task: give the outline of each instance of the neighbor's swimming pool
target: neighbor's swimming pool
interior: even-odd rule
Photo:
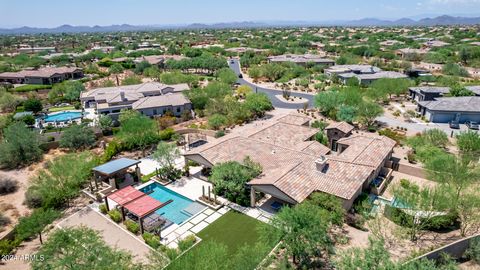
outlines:
[[[78,119],[82,117],[82,113],[81,112],[65,111],[63,112],[61,112],[52,114],[48,114],[44,119],[45,122],[66,122],[72,120]]]
[[[151,184],[140,189],[140,191],[146,193],[150,196],[159,201],[164,203],[172,199],[172,202],[157,210],[156,213],[160,214],[169,220],[177,224],[180,224],[205,208],[206,207],[185,197],[165,187],[158,183],[155,182]]]

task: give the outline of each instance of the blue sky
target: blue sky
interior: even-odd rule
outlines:
[[[0,0],[0,27],[16,27],[21,26],[52,27],[64,24],[79,25],[101,25],[120,24],[124,23],[138,25],[171,24],[206,23],[241,21],[265,21],[280,20],[285,21],[300,20],[305,21],[348,20],[368,17],[385,18],[396,18],[413,16],[422,14],[431,15],[445,14],[462,15],[480,15],[480,0],[334,0],[189,0],[82,0],[78,1],[64,0]]]

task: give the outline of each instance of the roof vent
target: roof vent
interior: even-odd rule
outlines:
[[[124,101],[125,101],[125,93],[126,92],[122,91],[120,93],[121,100]]]
[[[328,159],[326,158],[328,157],[321,155],[323,156],[321,156],[317,159],[315,161],[316,167],[318,171],[323,172],[323,171],[325,168],[327,164]]]
[[[275,154],[276,153],[275,149],[272,149],[271,154]]]

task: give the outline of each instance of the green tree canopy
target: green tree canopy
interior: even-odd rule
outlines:
[[[42,111],[43,107],[42,102],[38,99],[34,98],[30,98],[23,102],[23,104],[25,111],[30,111],[34,113],[38,113],[38,112]]]
[[[27,128],[23,122],[17,122],[12,124],[5,129],[3,133],[3,140],[0,144],[0,164],[5,167],[10,168],[14,168],[20,166],[24,166],[40,160],[42,158],[43,152],[39,147],[40,146],[38,135],[33,131]]]
[[[25,240],[30,238],[35,235],[38,235],[43,245],[42,234],[41,234],[45,227],[51,223],[60,216],[60,212],[52,209],[48,209],[44,210],[43,208],[39,208],[34,210],[30,215],[20,218],[18,224],[15,228],[15,236],[19,239]]]
[[[72,125],[63,132],[60,141],[60,146],[64,148],[68,148],[72,150],[79,150],[88,148],[94,145],[96,141],[96,137],[92,129],[85,125]]]
[[[128,149],[133,149],[137,148],[144,151],[147,146],[154,144],[159,140],[158,130],[157,123],[153,120],[141,114],[137,111],[129,110],[131,111],[123,111],[120,116],[120,122],[121,124],[119,133],[117,134],[120,139],[126,147]]]
[[[38,258],[43,256],[44,260],[36,260],[32,261],[32,269],[36,270],[45,269],[75,269],[79,270],[102,269],[109,270],[118,269],[122,270],[141,269],[140,265],[133,264],[132,255],[123,251],[117,250],[107,245],[99,234],[93,230],[84,227],[79,228],[57,229],[51,234],[46,242],[40,249],[37,254]]]
[[[220,82],[226,83],[226,84],[230,85],[234,84],[237,80],[238,78],[234,71],[229,68],[222,68],[216,72],[216,76]]]
[[[241,205],[245,206],[249,205],[249,192],[246,188],[246,183],[261,173],[262,169],[260,165],[254,162],[248,157],[246,157],[243,163],[232,161],[218,164],[213,167],[209,180],[214,184],[214,192],[219,195],[224,196],[228,199]]]
[[[27,192],[31,195],[39,198],[39,205],[45,208],[59,207],[69,203],[69,201],[77,196],[80,192],[81,187],[87,183],[92,169],[98,162],[89,152],[83,152],[81,153],[72,153],[60,156],[47,163],[44,170],[40,171],[37,177],[33,178]]]
[[[56,103],[62,101],[68,101],[70,102],[78,100],[81,92],[85,90],[84,85],[79,81],[74,81],[68,80],[58,84],[55,84],[48,94],[48,98],[51,103]]]

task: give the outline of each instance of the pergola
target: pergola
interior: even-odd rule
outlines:
[[[140,169],[138,165],[142,161],[125,158],[120,158],[106,163],[96,167],[92,169],[94,173],[95,181],[100,180],[109,179],[109,183],[113,188],[120,189],[116,181],[115,182],[115,177],[120,174],[126,172],[127,169],[135,165],[135,171],[138,179],[141,179],[141,174]]]
[[[105,203],[108,211],[109,207],[108,199],[112,200],[120,207],[122,215],[122,220],[125,221],[125,209],[130,213],[134,215],[138,218],[139,224],[142,235],[144,231],[143,223],[143,219],[151,214],[158,209],[171,202],[163,203],[134,188],[130,186],[128,186],[105,197]]]
[[[145,195],[128,203],[124,205],[124,208],[128,210],[131,213],[138,217],[140,228],[141,233],[142,235],[144,231],[143,222],[143,218],[151,214],[155,211],[163,206],[164,206],[164,204],[157,200],[147,195]],[[122,211],[122,214],[124,218],[124,211]]]

